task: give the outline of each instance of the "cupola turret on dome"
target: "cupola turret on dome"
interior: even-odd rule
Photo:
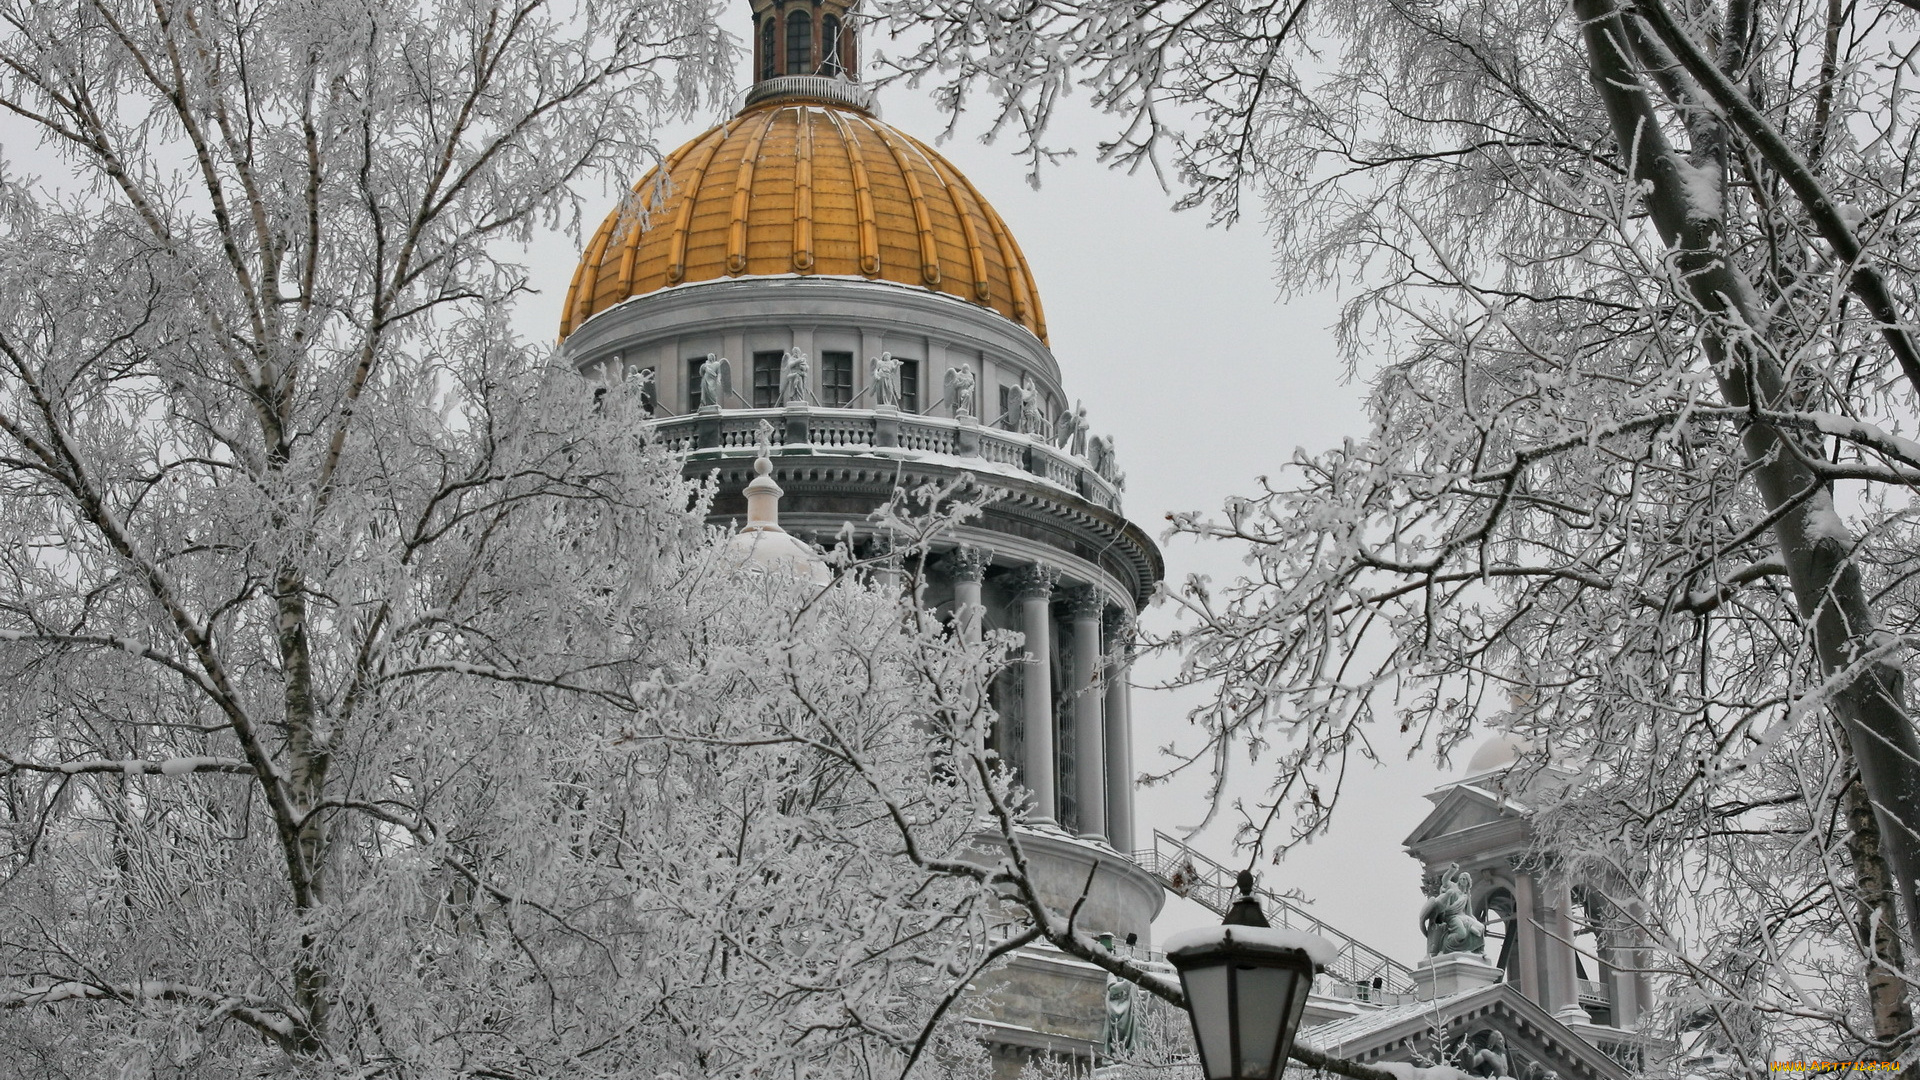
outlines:
[[[757,83],[788,76],[817,76],[858,81],[857,37],[848,16],[853,5],[845,0],[815,0],[811,3],[788,0],[753,0],[751,7],[754,21],[754,70]]]

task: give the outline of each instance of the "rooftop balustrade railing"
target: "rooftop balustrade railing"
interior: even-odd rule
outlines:
[[[784,408],[726,409],[657,417],[653,422],[655,436],[671,450],[699,455],[750,450],[756,445],[761,421],[772,425],[774,446],[802,445],[831,450],[849,450],[886,455],[938,454],[1017,469],[1115,512],[1121,512],[1120,490],[1089,461],[1034,435],[984,426],[975,421],[881,409],[810,407],[803,412]]]

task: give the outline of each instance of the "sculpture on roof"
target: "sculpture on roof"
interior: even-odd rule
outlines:
[[[700,366],[698,374],[699,396],[699,406],[704,407],[716,407],[720,405],[725,386],[725,375],[729,361],[709,352]]]
[[[1054,443],[1066,449],[1075,456],[1084,457],[1086,452],[1089,423],[1084,403],[1077,402],[1074,410],[1063,410],[1055,426]]]
[[[781,388],[780,399],[783,404],[803,404],[806,398],[810,377],[810,366],[805,353],[797,349],[789,349],[783,355],[781,369]]]
[[[1438,893],[1427,900],[1420,913],[1420,928],[1427,941],[1427,956],[1436,956],[1461,953],[1481,955],[1484,945],[1484,925],[1468,911],[1473,880],[1471,872],[1461,870],[1455,862],[1442,874]]]
[[[870,360],[875,401],[878,406],[899,407],[901,400],[901,361],[894,358],[890,352],[884,352],[878,357]]]
[[[1110,436],[1096,436],[1090,438],[1086,455],[1089,463],[1096,473],[1118,490],[1125,490],[1126,475],[1118,470],[1114,438]]]
[[[945,378],[945,387],[952,414],[955,418],[976,416],[976,377],[970,367],[962,365],[949,368]]]
[[[1508,1052],[1504,1035],[1498,1029],[1486,1033],[1486,1045],[1471,1050],[1466,1071],[1478,1076],[1495,1078],[1510,1076]]]
[[[1044,414],[1040,391],[1033,384],[1031,375],[1023,374],[1016,390],[1018,402],[1017,430],[1024,434],[1046,437],[1048,425]]]

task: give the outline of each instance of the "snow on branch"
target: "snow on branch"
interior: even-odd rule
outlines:
[[[278,1006],[261,1000],[227,995],[210,989],[172,981],[156,980],[100,984],[69,980],[30,986],[18,990],[0,991],[0,1009],[12,1010],[80,1001],[188,1001],[210,1006],[216,1016],[230,1016],[284,1043],[291,1043],[300,1035],[300,1026]]]
[[[219,773],[252,774],[254,770],[247,762],[236,759],[213,757],[178,757],[159,759],[96,760],[52,763],[21,759],[0,753],[0,775],[24,772],[31,772],[70,776],[90,774],[107,774],[179,776],[197,773]]]

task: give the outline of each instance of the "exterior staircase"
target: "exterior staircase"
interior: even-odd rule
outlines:
[[[1327,966],[1324,978],[1348,985],[1359,1000],[1393,1001],[1416,990],[1409,968],[1310,914],[1296,904],[1263,888],[1255,891],[1271,924],[1318,934],[1339,948],[1335,962]],[[1154,830],[1152,848],[1134,852],[1131,858],[1174,894],[1191,900],[1224,917],[1234,896],[1237,873],[1162,831]]]

